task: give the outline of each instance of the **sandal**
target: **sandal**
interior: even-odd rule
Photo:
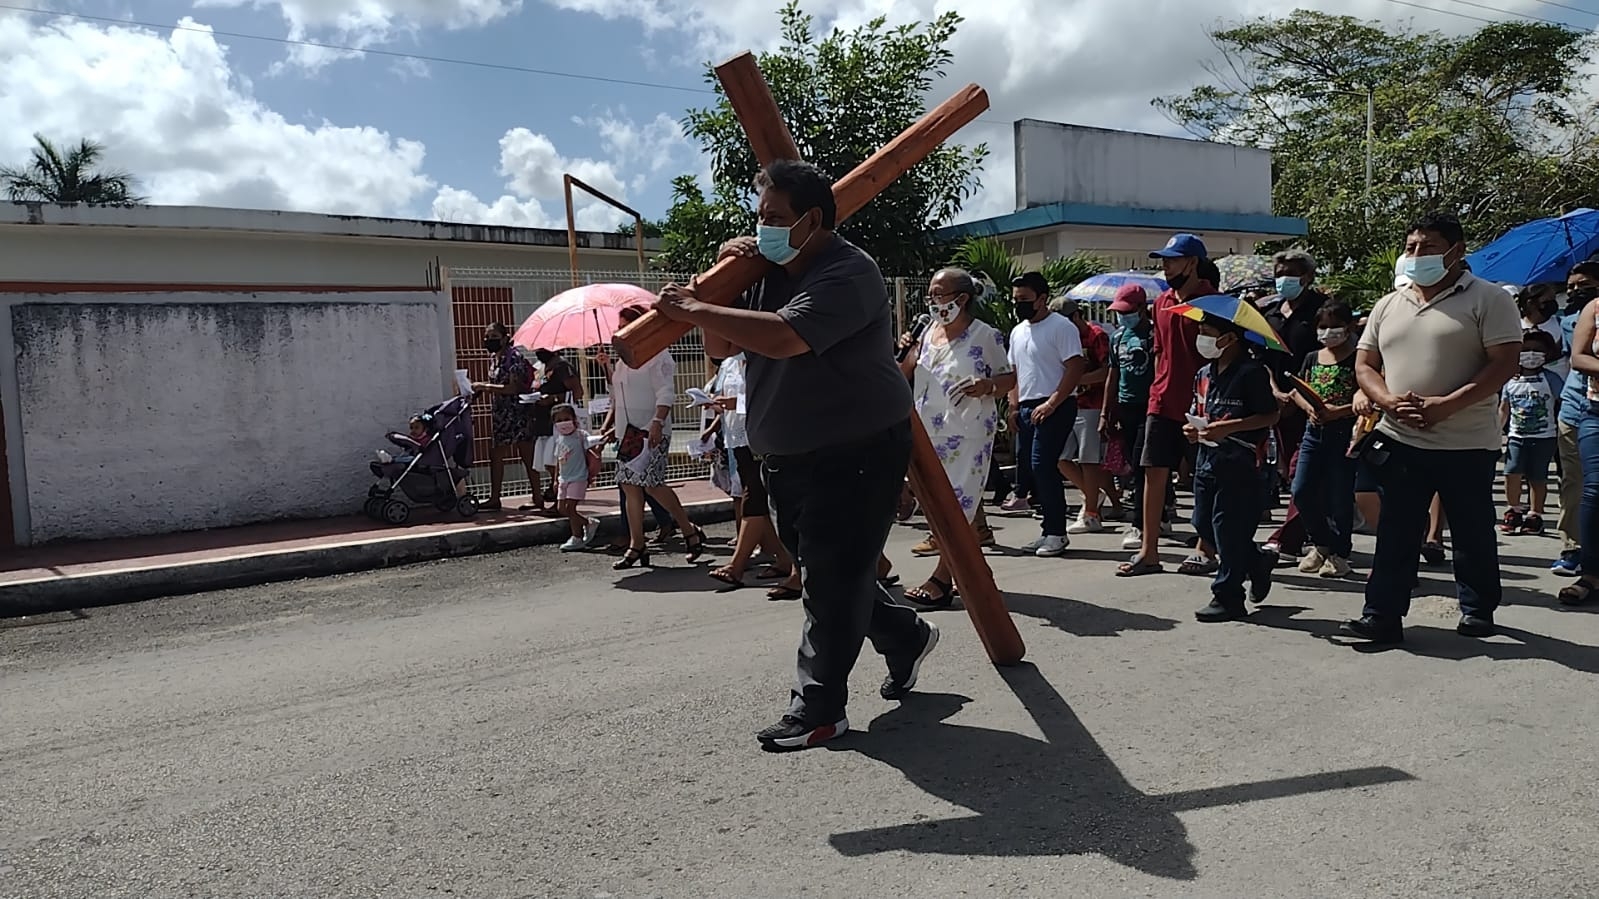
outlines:
[[[1182,561],[1178,568],[1178,573],[1191,576],[1202,576],[1213,575],[1219,568],[1219,561],[1213,558],[1209,558],[1199,553],[1194,553]]]
[[[1422,546],[1421,555],[1428,565],[1442,565],[1446,560],[1446,550],[1442,543],[1434,541],[1428,541]]]
[[[1132,561],[1120,564],[1116,573],[1116,577],[1134,577],[1146,575],[1165,573],[1162,564],[1157,561],[1151,561],[1141,558],[1137,558]]]
[[[766,596],[767,600],[772,601],[788,601],[801,599],[803,596],[803,592],[801,588],[795,588],[784,585],[780,585],[767,591]]]
[[[730,589],[739,589],[745,586],[741,572],[736,574],[733,566],[729,565],[712,570],[709,574],[711,578],[724,584]]]
[[[704,553],[705,533],[701,528],[696,527],[693,533],[685,533],[686,561],[693,563]]]
[[[646,548],[632,547],[630,546],[622,558],[612,565],[613,570],[624,570],[634,568],[637,564],[647,568],[650,567],[650,554]]]
[[[1583,605],[1589,602],[1598,586],[1593,582],[1585,578],[1561,589],[1557,595],[1557,599],[1562,605],[1571,606]]]
[[[955,596],[953,585],[935,577],[929,577],[925,586],[905,590],[904,597],[912,603],[924,609],[937,610],[953,608]],[[937,589],[936,594],[928,589],[929,585]]]

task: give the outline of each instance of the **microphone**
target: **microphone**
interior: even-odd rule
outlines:
[[[899,350],[896,356],[896,361],[903,362],[914,349],[924,333],[931,324],[933,320],[930,314],[922,313],[914,322],[909,333],[913,339],[911,344]]]

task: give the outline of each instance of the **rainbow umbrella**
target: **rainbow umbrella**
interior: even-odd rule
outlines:
[[[1287,347],[1258,309],[1248,302],[1229,294],[1215,294],[1195,298],[1187,302],[1168,307],[1167,312],[1179,314],[1194,320],[1202,320],[1208,315],[1228,321],[1244,329],[1252,340],[1276,351],[1287,352]]]

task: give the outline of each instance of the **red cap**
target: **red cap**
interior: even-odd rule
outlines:
[[[1120,286],[1117,291],[1113,300],[1109,306],[1110,311],[1120,313],[1127,313],[1140,311],[1146,307],[1148,302],[1146,290],[1140,284],[1131,283]]]

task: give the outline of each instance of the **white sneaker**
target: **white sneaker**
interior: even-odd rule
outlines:
[[[1297,567],[1299,571],[1306,574],[1316,574],[1322,571],[1325,564],[1329,561],[1329,557],[1318,547],[1312,547]]]
[[[592,547],[598,538],[598,534],[601,523],[599,519],[595,518],[588,518],[584,531],[583,540],[583,545],[585,548]]]
[[[1039,557],[1056,557],[1064,554],[1069,545],[1069,540],[1064,536],[1052,536],[1044,536],[1039,542],[1034,554]]]
[[[1018,547],[1018,551],[1028,554],[1036,553],[1039,548],[1044,545],[1046,538],[1041,536],[1033,541]]]
[[[1120,546],[1124,549],[1140,549],[1142,545],[1142,536],[1140,530],[1136,528],[1127,528]]]
[[[1100,517],[1080,515],[1077,521],[1068,528],[1068,534],[1099,533],[1105,529]]]
[[[584,542],[575,537],[571,537],[560,546],[560,552],[572,552],[579,551],[585,548]]]
[[[1352,569],[1348,561],[1336,555],[1326,556],[1325,564],[1317,572],[1321,578],[1342,579],[1351,575]]]

